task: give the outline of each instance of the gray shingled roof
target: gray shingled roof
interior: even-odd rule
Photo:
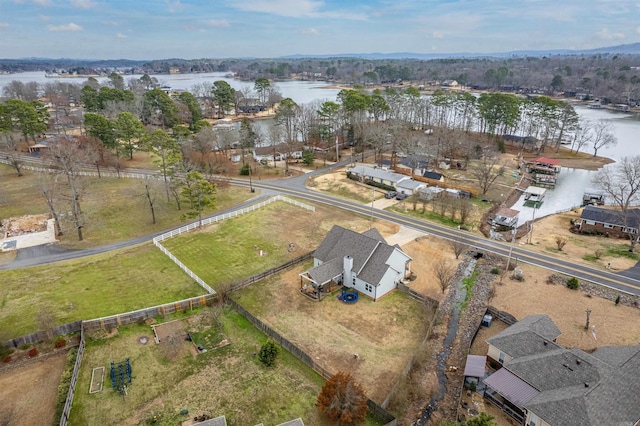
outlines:
[[[640,420],[640,346],[622,347],[603,347],[590,354],[578,349],[566,349],[550,342],[538,353],[531,353],[516,358],[504,364],[504,368],[536,389],[540,393],[524,404],[525,408],[537,415],[552,426],[588,426],[603,425],[632,426]],[[486,341],[492,343],[504,344],[503,339],[521,339],[516,347],[530,339],[532,344],[536,343],[530,334],[536,335],[540,340],[540,335],[531,331],[532,329],[549,337],[560,334],[555,325],[551,326],[546,320],[542,320],[540,315],[526,318]]]
[[[577,353],[560,347],[554,350],[518,358],[508,362],[503,366],[540,391],[550,390],[575,386],[582,386],[586,383],[597,383],[600,379],[599,368],[606,364],[601,361],[581,351]]]
[[[304,426],[304,424],[301,418],[299,418],[281,424],[277,426]]]
[[[327,267],[325,271],[316,272],[322,265],[311,269],[306,272],[318,283],[326,282],[315,279],[316,275],[326,278],[335,272],[335,267],[342,269],[344,257],[348,255],[353,258],[353,269],[361,279],[373,285],[378,285],[380,281],[389,267],[386,262],[396,249],[402,251],[396,246],[389,246],[375,227],[362,234],[334,225],[314,253],[314,257],[324,263],[331,262],[334,266]]]
[[[623,226],[637,228],[640,226],[640,209],[631,209],[626,212],[626,215],[619,211],[588,205],[584,209],[580,218],[584,220],[589,220],[601,223],[605,223],[618,226]],[[625,215],[626,217],[626,224],[625,221]]]
[[[380,168],[376,168],[365,166],[358,165],[352,168],[347,169],[347,172],[350,172],[360,176],[371,177],[371,178],[380,179],[396,183],[404,179],[409,179],[409,177],[405,175],[385,170]]]
[[[343,259],[337,258],[326,262],[311,269],[306,272],[313,280],[316,284],[324,284],[330,281],[334,278],[342,274],[343,270]]]
[[[552,342],[560,336],[561,332],[547,314],[529,316],[523,319],[487,340],[488,343],[514,358],[556,349],[558,346]]]

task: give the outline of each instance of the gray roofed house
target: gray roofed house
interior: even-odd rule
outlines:
[[[512,358],[502,360],[503,367],[485,380],[485,398],[499,407],[523,424],[541,426],[638,425],[640,418],[640,346],[616,347],[603,347],[590,354],[578,349],[565,349],[552,341],[561,333],[546,315],[535,315],[524,319],[488,340],[490,347],[497,345],[503,350],[511,350]],[[530,349],[525,349],[526,341],[532,345]],[[515,343],[508,343],[509,338]]]
[[[357,166],[347,169],[347,173],[357,177],[360,180],[364,182],[368,181],[372,181],[386,185],[391,186],[395,188],[397,183],[401,181],[410,179],[409,176],[397,173],[380,168],[358,165]]]
[[[398,282],[406,277],[410,272],[409,264],[412,259],[396,245],[390,246],[375,228],[359,233],[335,225],[327,234],[314,253],[314,267],[300,274],[301,280],[301,292],[318,300],[341,285],[349,288],[353,288],[376,300],[395,288]]]
[[[589,205],[583,209],[579,222],[578,220],[575,226],[583,232],[615,236],[621,238],[627,238],[631,234],[640,235],[640,209],[629,209],[624,213],[620,211]]]

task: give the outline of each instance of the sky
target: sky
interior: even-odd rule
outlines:
[[[295,54],[320,55],[326,54],[411,52],[416,53],[490,53],[523,50],[585,49],[640,42],[640,0],[0,0],[0,58],[36,57],[90,59],[129,59],[142,60],[176,58],[183,59],[249,57],[270,58]]]

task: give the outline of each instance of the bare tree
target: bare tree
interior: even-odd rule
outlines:
[[[56,233],[59,237],[63,234],[58,212],[56,207],[57,205],[59,194],[59,182],[60,174],[54,173],[49,173],[45,171],[45,172],[39,174],[38,183],[40,192],[46,200],[50,213],[54,221],[57,232]]]
[[[592,121],[584,119],[580,119],[578,124],[575,130],[574,135],[572,139],[571,149],[576,155],[580,150],[581,148],[590,144],[593,136],[591,129],[592,129]]]
[[[438,282],[443,294],[452,282],[455,274],[455,268],[449,264],[446,260],[442,259],[432,264],[432,269],[435,275],[438,280]]]
[[[459,259],[459,256],[463,253],[468,249],[468,245],[459,239],[452,239],[454,240],[449,240],[449,244],[453,251],[456,259]]]
[[[630,251],[633,251],[639,237],[635,231],[637,226],[630,226],[632,221],[636,222],[638,218],[630,208],[640,200],[640,155],[630,157],[624,157],[617,163],[600,169],[592,180],[593,185],[597,188],[604,191],[619,211],[621,222],[630,240]]]
[[[155,200],[155,196],[152,190],[151,185],[149,182],[145,182],[145,196],[147,199],[150,209],[152,217],[152,224],[156,224],[156,219],[154,207]]]
[[[480,161],[471,168],[470,172],[473,177],[477,180],[483,195],[487,193],[497,178],[503,175],[505,169],[505,165],[500,163],[499,156],[494,152],[487,152],[489,153],[484,153]]]
[[[83,241],[83,228],[85,224],[85,216],[81,208],[81,200],[87,189],[87,181],[82,178],[81,171],[82,167],[87,164],[93,164],[95,160],[95,151],[88,149],[77,140],[73,139],[63,139],[50,146],[47,155],[58,167],[61,174],[65,176],[67,180],[67,188],[68,192],[65,197],[69,200],[71,206],[72,220],[77,231],[79,240]]]
[[[9,163],[16,171],[19,177],[23,175],[22,170],[23,161],[19,151],[18,150],[18,145],[19,141],[15,138],[13,133],[10,130],[2,132],[0,139],[0,151],[4,151],[3,155],[5,156]]]
[[[604,120],[601,120],[593,125],[592,131],[593,135],[592,142],[592,146],[594,150],[594,157],[596,157],[599,149],[605,147],[614,147],[617,143],[617,139],[613,132],[613,124]]]

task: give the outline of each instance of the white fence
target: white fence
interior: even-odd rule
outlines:
[[[179,260],[167,249],[160,243],[164,240],[198,228],[203,225],[207,225],[238,216],[251,212],[266,206],[276,201],[283,201],[311,211],[315,211],[315,207],[289,198],[281,195],[278,195],[261,202],[242,209],[197,221],[166,233],[160,235],[153,239],[153,244],[157,247],[193,279],[210,294],[216,294],[216,292],[206,283]]]

